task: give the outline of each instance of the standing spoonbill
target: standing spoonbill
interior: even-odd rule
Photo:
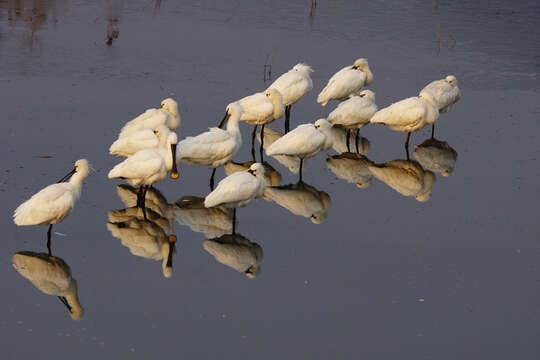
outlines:
[[[450,75],[442,79],[431,82],[420,91],[419,96],[425,99],[429,99],[429,101],[437,107],[440,113],[445,113],[449,111],[453,104],[454,104],[462,97],[458,86],[457,77]],[[434,124],[432,124],[432,139],[434,136]]]
[[[124,157],[128,157],[143,149],[150,148],[154,148],[159,146],[159,138],[157,135],[157,130],[148,128],[146,129],[138,130],[119,138],[109,147],[109,154]]]
[[[328,121],[333,125],[340,125],[347,129],[346,140],[347,152],[350,152],[350,142],[349,140],[351,128],[357,128],[355,142],[357,155],[359,152],[358,144],[360,128],[369,123],[370,119],[377,111],[377,106],[375,102],[375,93],[370,90],[363,90],[357,95],[354,94],[350,96],[348,100],[340,103],[328,116]]]
[[[300,160],[297,156],[277,155],[272,157],[289,169],[292,173],[298,173],[300,166]],[[264,128],[264,136],[266,140],[264,144],[264,149],[266,149],[274,143],[275,141],[283,136],[283,134],[279,132],[269,128]],[[260,131],[257,135],[258,142],[261,142],[261,137],[262,135]],[[305,160],[302,165],[305,169],[306,164]]]
[[[369,85],[373,79],[373,75],[369,67],[367,59],[363,58],[358,58],[352,66],[347,66],[343,68],[331,77],[326,86],[317,97],[317,102],[324,106],[331,100],[341,100],[346,99],[349,95],[357,93],[365,86]]]
[[[439,112],[437,108],[429,99],[425,99],[421,97],[410,97],[393,104],[376,112],[370,120],[370,122],[385,125],[395,131],[404,132],[408,132],[405,144],[407,159],[409,159],[408,145],[411,133],[420,130],[427,124],[434,124],[439,116]]]
[[[264,166],[260,163],[255,163],[246,171],[237,172],[228,176],[219,182],[217,188],[204,198],[204,206],[208,208],[210,207],[221,206],[228,208],[233,208],[233,220],[232,233],[235,234],[236,226],[236,208],[245,206],[250,203],[253,199],[263,196],[266,186],[266,182],[264,178]]]
[[[70,267],[60,258],[42,253],[36,253],[28,251],[22,251],[14,254],[12,258],[12,264],[16,271],[33,284],[37,288],[45,294],[57,296],[66,307],[68,309],[70,317],[74,320],[78,320],[82,318],[84,314],[84,310],[79,300],[78,295],[77,281],[72,277]]]
[[[168,98],[162,101],[159,109],[148,109],[142,114],[127,123],[120,131],[119,138],[123,137],[137,131],[148,128],[153,129],[157,129],[158,126],[163,125],[167,126],[172,131],[176,130],[180,125],[181,121],[178,110],[178,104],[175,100]]]
[[[289,132],[290,126],[290,116],[292,105],[300,100],[305,94],[313,89],[313,84],[310,75],[313,71],[311,67],[302,63],[298,63],[290,70],[279,77],[270,85],[268,89],[276,89],[281,93],[283,102],[285,106],[285,133]]]
[[[302,181],[302,168],[304,159],[315,156],[318,152],[327,150],[333,145],[333,138],[331,129],[332,125],[325,119],[319,119],[313,124],[303,124],[278,139],[267,148],[266,152],[268,156],[281,155],[294,155],[300,158],[299,172],[300,176],[299,181]]]
[[[141,150],[115,166],[108,174],[108,179],[118,178],[123,179],[133,186],[140,186],[137,206],[142,208],[146,220],[145,201],[146,190],[149,186],[165,178],[168,171],[171,171],[170,176],[173,180],[179,177],[176,166],[176,155],[177,137],[175,133],[169,131],[162,125],[156,130],[161,144],[156,148],[152,148]]]
[[[50,255],[51,253],[51,232],[53,224],[60,222],[68,216],[81,194],[83,180],[87,177],[89,170],[89,165],[87,159],[80,159],[75,162],[73,170],[61,179],[58,183],[50,185],[35,194],[28,200],[18,206],[13,215],[14,223],[19,226],[32,225],[49,225],[47,233],[47,248]],[[62,182],[69,178],[71,176],[70,182]]]
[[[241,146],[241,134],[239,128],[239,124],[243,111],[242,107],[237,103],[232,103],[227,106],[227,112],[225,118],[227,122],[226,130],[214,127],[209,129],[210,131],[206,132],[194,137],[189,136],[178,144],[178,149],[176,155],[177,160],[182,161],[188,164],[205,165],[209,165],[213,167],[210,183],[211,191],[214,187],[214,177],[216,168],[229,162]]]
[[[265,125],[281,117],[284,112],[284,107],[281,93],[275,89],[269,89],[264,92],[257,93],[243,98],[235,102],[241,106],[243,111],[240,120],[255,126],[252,132],[252,141],[251,148],[253,161],[256,161],[255,156],[254,143],[256,132],[258,125],[262,125],[262,129],[264,130]],[[227,113],[218,127],[221,129],[227,119]],[[263,149],[263,145],[260,146],[261,161],[262,163]]]

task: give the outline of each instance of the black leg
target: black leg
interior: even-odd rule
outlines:
[[[251,150],[252,158],[253,162],[256,162],[255,152],[254,143],[256,135],[256,132],[258,125],[255,125],[255,126],[252,133],[252,137]],[[261,133],[261,137],[262,139],[262,135]]]
[[[48,255],[50,256],[52,255],[51,246],[51,233],[53,225],[54,224],[50,224],[47,233],[47,243]]]
[[[299,182],[302,182],[302,174],[303,162],[303,158],[300,158],[300,165],[299,174],[300,174],[299,178]]]
[[[210,190],[213,191],[214,189],[214,178],[216,170],[216,168],[213,168],[212,173],[210,179]]]
[[[356,153],[359,154],[359,143],[360,133],[360,129],[358,128],[357,127],[356,134],[355,144],[356,148]]]
[[[232,229],[232,234],[235,235],[236,233],[236,208],[233,208],[233,212]]]
[[[265,124],[263,124],[261,128],[261,136],[260,153],[260,162],[263,163],[263,154],[264,136],[264,132]]]
[[[142,201],[142,208],[143,212],[144,220],[148,220],[147,217],[145,201],[146,194],[148,187],[149,186],[143,186]]]
[[[409,152],[409,142],[411,134],[410,131],[407,136],[406,142],[405,143],[405,147],[407,159],[408,160],[410,159]]]
[[[349,140],[350,134],[350,129],[347,129],[346,134],[346,141],[347,151],[350,152],[350,138]]]
[[[435,124],[432,124],[432,131],[431,138],[434,139]]]
[[[292,104],[291,105],[287,105],[285,108],[285,118],[286,116],[285,123],[285,134],[289,132],[290,128],[290,115]]]

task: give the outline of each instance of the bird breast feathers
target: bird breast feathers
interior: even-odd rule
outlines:
[[[423,125],[427,111],[425,102],[417,97],[412,97],[393,104],[376,112],[370,122],[377,123],[382,123],[391,126],[414,126],[422,124]]]
[[[211,128],[209,132],[206,132],[195,137],[188,137],[179,143],[177,151],[178,158],[198,158],[217,157],[232,152],[237,145],[232,136],[227,131],[217,128]]]
[[[141,179],[160,172],[165,171],[166,173],[166,166],[164,160],[160,154],[156,149],[146,149],[138,152],[113,168],[109,174],[113,173],[117,177],[122,177],[134,179]]]
[[[263,93],[259,93],[243,98],[239,102],[243,110],[241,120],[245,121],[254,120],[263,120],[267,118],[272,116],[274,108],[273,104],[267,96]]]
[[[268,155],[306,155],[318,150],[324,143],[326,137],[311,124],[303,124],[275,141],[267,150]]]
[[[205,201],[205,206],[210,207],[222,204],[248,200],[258,195],[260,188],[261,180],[246,172],[237,172],[220,181],[216,189],[208,195]]]
[[[282,94],[282,98],[284,105],[289,105],[299,100],[305,93],[309,92],[313,88],[313,84],[311,78],[302,76],[301,74],[296,71],[292,70],[282,75],[277,79],[274,82],[269,88],[273,88],[278,90]]]

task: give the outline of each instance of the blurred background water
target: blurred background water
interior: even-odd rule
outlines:
[[[0,259],[3,315],[0,321],[0,343],[6,360],[45,357],[92,359],[98,356],[141,358],[153,356],[292,358],[341,358],[345,357],[447,359],[463,358],[534,359],[538,358],[540,256],[537,204],[540,195],[538,158],[540,54],[540,6],[539,2],[349,1],[205,1],[0,1],[0,135],[3,153],[0,180],[3,236]],[[107,153],[122,124],[169,96],[178,100],[183,121],[178,133],[180,139],[217,125],[228,103],[268,87],[264,65],[274,79],[300,61],[312,65],[314,89],[292,108],[292,127],[326,116],[337,104],[320,107],[314,100],[332,74],[358,57],[367,57],[375,77],[370,89],[376,92],[378,108],[415,94],[430,81],[452,74],[458,78],[463,98],[437,122],[436,136],[458,152],[455,170],[448,178],[438,175],[429,202],[423,203],[401,195],[375,178],[364,190],[338,178],[327,169],[323,153],[308,162],[303,180],[332,199],[325,222],[316,224],[262,198],[238,211],[238,233],[261,247],[264,255],[259,276],[253,280],[215,260],[203,247],[204,235],[176,222],[177,250],[172,279],[163,278],[160,263],[134,256],[107,230],[108,211],[125,207],[116,194],[116,182],[106,179],[107,170],[120,161]],[[84,183],[83,194],[71,215],[54,229],[53,252],[68,263],[77,282],[86,317],[77,323],[71,320],[59,302],[37,290],[12,268],[11,257],[16,251],[45,251],[45,227],[15,227],[11,214],[18,204],[68,171],[76,159],[88,157],[95,170]],[[181,165],[179,182],[168,179],[156,185],[170,204],[187,195],[204,197],[208,192],[209,168]],[[378,164],[406,157],[402,146],[406,135],[370,125],[361,131],[371,144],[367,157]],[[249,161],[250,126],[241,123],[244,144],[234,160]],[[284,184],[295,183],[298,177],[271,159]],[[430,137],[430,128],[411,135],[415,146]],[[282,131],[282,119],[269,126]]]

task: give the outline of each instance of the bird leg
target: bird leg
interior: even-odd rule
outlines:
[[[407,158],[408,161],[410,159],[409,152],[409,140],[411,135],[410,131],[407,136],[406,142],[405,143],[405,147]]]
[[[256,132],[258,125],[255,125],[255,126],[252,133],[252,137],[251,150],[252,158],[253,162],[256,162],[255,152],[254,143],[256,135]],[[261,133],[261,137],[262,139],[262,135]]]
[[[147,218],[147,214],[146,210],[145,201],[146,193],[148,189],[148,186],[144,186],[143,184],[142,202],[142,210],[143,212],[144,220],[148,220]]]
[[[299,178],[299,182],[302,182],[302,176],[303,160],[305,159],[301,158],[300,159],[300,164],[299,175],[300,173]]]
[[[285,108],[285,118],[286,116],[285,123],[285,134],[289,132],[290,126],[290,115],[292,104],[291,105],[287,105]]]
[[[53,224],[50,224],[47,233],[47,243],[48,255],[50,256],[52,255],[51,246],[51,232]]]
[[[233,208],[233,212],[232,229],[232,235],[235,235],[236,233],[236,208]]]
[[[210,188],[212,192],[214,189],[214,178],[216,170],[216,168],[213,168],[213,169],[210,179]]]
[[[265,124],[263,124],[261,128],[261,136],[260,153],[260,162],[263,163],[263,154],[264,136],[264,132]]]
[[[356,153],[359,154],[359,142],[360,132],[360,128],[357,128],[356,133],[355,145],[356,147]]]
[[[350,129],[347,129],[346,134],[346,141],[347,151],[350,152],[350,138],[349,140],[350,134]]]
[[[432,131],[431,138],[434,139],[435,124],[432,124]]]

